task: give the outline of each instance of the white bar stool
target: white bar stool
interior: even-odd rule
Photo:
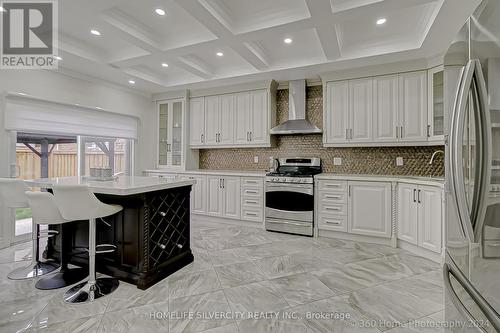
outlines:
[[[35,223],[33,218],[32,225],[32,261],[29,266],[16,269],[8,274],[8,279],[19,280],[28,279],[48,274],[55,270],[60,266],[56,263],[51,261],[41,262],[39,258],[39,238],[43,236],[40,232],[39,224]],[[30,188],[25,184],[23,180],[17,179],[0,178],[0,200],[2,200],[5,206],[12,209],[19,208],[29,208],[29,203],[25,193],[30,191]],[[53,234],[49,231],[44,235],[49,237]]]
[[[64,219],[71,220],[89,220],[89,274],[88,281],[79,284],[68,290],[64,296],[66,302],[73,303],[77,303],[90,302],[96,299],[111,293],[118,287],[119,283],[118,279],[112,278],[102,278],[96,279],[95,262],[95,257],[96,253],[103,253],[111,251],[96,251],[96,248],[100,245],[96,245],[96,219],[113,215],[123,210],[123,206],[105,204],[98,200],[86,185],[53,185],[53,189],[55,201]],[[108,243],[100,246],[110,246]]]
[[[63,218],[56,204],[53,194],[46,192],[38,192],[28,191],[25,193],[32,211],[33,220],[35,224],[46,224],[50,225],[67,223],[72,221]],[[81,268],[67,268],[63,269],[61,266],[61,270],[56,274],[52,274],[38,281],[35,286],[36,288],[45,290],[56,289],[73,284],[84,279],[88,275],[87,271]]]

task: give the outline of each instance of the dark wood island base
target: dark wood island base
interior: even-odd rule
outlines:
[[[115,251],[96,255],[96,268],[97,272],[112,276],[129,283],[134,284],[140,289],[146,289],[185,266],[191,263],[194,259],[190,246],[190,199],[191,185],[129,195],[95,194],[104,203],[120,205],[124,207],[123,211],[113,216],[97,220],[97,244],[107,244],[116,246]],[[88,221],[78,221],[61,225],[50,226],[53,229],[59,231],[58,235],[49,240],[45,254],[46,258],[61,261],[62,268],[67,267],[67,263],[88,268],[88,256],[86,250],[88,246]],[[97,250],[110,250],[110,246],[104,246]]]

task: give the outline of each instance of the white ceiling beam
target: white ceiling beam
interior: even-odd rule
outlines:
[[[340,44],[337,33],[335,29],[332,10],[331,9],[331,5],[329,0],[306,0],[306,4],[309,10],[312,20],[319,23],[316,27],[316,32],[326,59],[330,61],[339,58],[341,54]]]
[[[131,76],[162,86],[166,87],[168,85],[166,84],[165,84],[164,80],[150,72],[144,69],[130,68],[122,68],[121,70],[125,73]]]
[[[178,60],[173,62],[180,67],[193,74],[203,78],[208,79],[212,78],[214,74],[213,70],[200,59],[198,57],[191,55],[176,58]]]
[[[125,39],[135,46],[152,53],[159,51],[161,46],[158,40],[148,28],[116,7],[114,7],[102,13],[103,20]]]
[[[87,60],[102,64],[106,62],[106,60],[101,50],[98,50],[83,42],[74,38],[68,36],[60,32],[59,34],[58,47],[60,50]]]
[[[210,5],[205,1],[203,5],[197,0],[175,0],[177,4],[185,10],[199,22],[207,28],[211,32],[219,38],[229,37],[233,35],[229,28],[227,27],[228,23],[223,17],[220,13],[220,11]]]
[[[258,70],[262,71],[267,70],[270,64],[268,58],[268,57],[260,46],[253,42],[245,42],[245,43],[232,46],[232,49],[251,65]]]

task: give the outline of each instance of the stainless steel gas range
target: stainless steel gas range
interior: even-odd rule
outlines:
[[[266,174],[266,199],[265,220],[266,230],[297,234],[309,236],[313,236],[314,206],[314,175],[321,172],[321,162],[319,158],[299,158],[279,158],[276,171]]]

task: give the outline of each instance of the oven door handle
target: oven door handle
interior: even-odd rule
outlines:
[[[305,186],[285,185],[267,185],[266,190],[266,192],[285,192],[300,193],[308,195],[313,195],[314,191],[312,186],[304,187]]]
[[[281,220],[270,218],[266,218],[266,222],[284,224],[298,226],[303,227],[307,227],[311,225],[311,223],[309,222],[294,222]]]

